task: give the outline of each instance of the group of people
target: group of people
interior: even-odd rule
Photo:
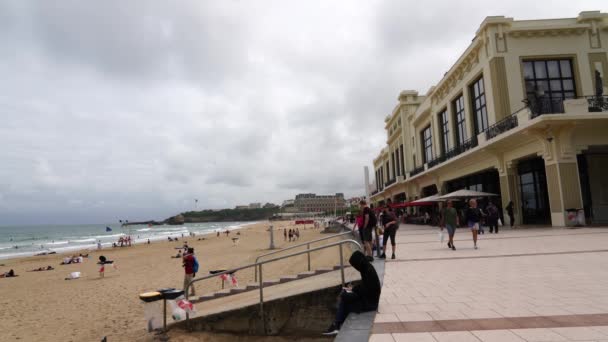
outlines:
[[[396,241],[396,233],[399,227],[400,220],[391,207],[384,209],[380,214],[380,219],[377,218],[373,209],[367,206],[365,199],[360,201],[361,214],[356,217],[355,222],[355,226],[359,232],[360,238],[363,243],[365,257],[369,261],[373,261],[373,246],[378,244],[374,243],[374,238],[378,239],[378,243],[382,240],[382,253],[379,258],[386,259],[386,254],[387,244],[390,240],[392,251],[391,259],[395,259]]]
[[[489,229],[489,233],[493,233],[498,234],[500,224],[500,210],[492,201],[488,201],[485,211],[478,207],[477,199],[469,199],[468,206],[464,211],[462,216],[466,225],[471,230],[475,250],[477,247],[477,242],[478,234],[485,234],[484,223]],[[448,200],[445,207],[440,214],[440,226],[443,231],[444,227],[448,233],[448,248],[456,250],[453,240],[456,228],[461,225],[461,216],[454,207],[453,201]],[[513,203],[509,202],[507,208],[507,213],[510,219],[510,225],[513,226],[514,222],[513,207]]]
[[[300,236],[300,233],[299,228],[295,227],[297,228],[287,230],[287,228],[285,228],[283,229],[284,235],[284,241],[288,241],[290,242],[294,241],[299,240]]]

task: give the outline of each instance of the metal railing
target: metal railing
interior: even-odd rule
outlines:
[[[604,95],[597,95],[593,96],[586,96],[587,101],[588,103],[589,111],[592,112],[599,112],[608,111],[608,96]]]
[[[396,182],[396,178],[392,178],[394,179],[390,179],[386,182],[385,183],[385,187],[387,187],[395,183]]]
[[[489,140],[501,134],[518,126],[518,119],[516,114],[512,114],[499,121],[487,128],[485,132],[486,140]]]
[[[276,254],[304,246],[307,246],[307,250],[310,250],[310,244],[331,239],[333,238],[340,237],[346,235],[352,235],[354,234],[351,230],[346,232],[340,233],[310,241],[296,245],[274,251],[261,255],[256,258],[255,263],[258,263],[260,259],[267,256]],[[311,271],[311,262],[310,253],[307,254],[308,264],[308,271]],[[254,281],[257,281],[258,273],[256,267],[254,277]]]
[[[420,167],[416,167],[410,171],[410,177],[412,177],[424,171],[424,166],[418,166]]]
[[[263,265],[285,259],[337,246],[339,247],[341,279],[342,287],[346,286],[345,285],[344,261],[343,252],[343,245],[348,244],[353,244],[360,252],[362,249],[361,245],[356,241],[351,239],[335,242],[304,251],[296,252],[287,255],[274,258],[268,260],[260,261],[254,263],[213,274],[208,275],[191,280],[184,289],[184,294],[187,301],[189,297],[189,290],[192,285],[197,282],[242,270],[254,267],[255,269],[259,268],[259,293],[260,299],[259,303],[260,307],[260,316],[265,328],[264,311],[264,306],[263,308],[264,301],[263,290],[264,286],[263,279]],[[186,313],[187,326],[189,327],[190,321],[189,313]]]

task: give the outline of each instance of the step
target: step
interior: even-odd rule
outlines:
[[[316,274],[316,271],[308,271],[300,273],[297,275],[298,279],[301,279],[306,278],[312,276]]]
[[[296,275],[288,275],[286,276],[281,276],[280,279],[280,283],[283,283],[291,281],[298,279],[298,276]]]
[[[315,274],[321,274],[331,272],[335,270],[332,268],[320,268],[315,270]]]
[[[214,298],[218,298],[230,295],[231,289],[225,289],[214,293]]]
[[[196,297],[189,299],[192,303],[197,303],[201,302],[215,298],[215,294],[211,293],[213,294],[208,294]]]
[[[247,291],[257,289],[259,288],[259,283],[250,283],[246,285],[245,290]]]
[[[231,296],[232,294],[236,294],[241,293],[247,291],[246,288],[231,288],[230,291]]]
[[[263,283],[264,287],[275,285],[280,283],[280,280],[278,279],[270,279],[272,280],[263,281]]]

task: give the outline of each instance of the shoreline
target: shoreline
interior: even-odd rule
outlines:
[[[4,255],[0,254],[0,265],[9,260],[32,257],[53,256],[61,256],[84,253],[84,254],[99,251],[96,242],[88,245],[78,245],[66,247],[46,247],[37,251],[19,252]],[[243,223],[235,222],[227,222],[230,223],[239,223],[223,228],[217,228],[203,232],[196,233],[195,237],[188,235],[182,236],[184,230],[191,230],[195,227],[181,226],[172,226],[172,228],[183,228],[171,234],[159,235],[148,238],[133,238],[132,245],[146,245],[149,238],[150,243],[155,243],[164,241],[168,242],[168,237],[183,239],[195,239],[215,234],[219,231],[221,232],[239,230],[255,224],[264,223],[263,221],[243,221]],[[121,246],[113,247],[112,242],[103,242],[101,250],[110,250],[128,248],[128,246],[119,247]],[[68,244],[71,242],[78,242],[78,240],[67,240],[48,243],[45,245],[57,245]],[[128,236],[128,233],[120,233],[103,236],[104,238],[115,237],[116,244],[120,236]],[[100,239],[101,235],[93,238],[87,238],[86,240],[91,240],[96,241]],[[132,237],[138,234],[131,234]],[[153,227],[148,227],[148,229],[153,229]],[[220,223],[227,223],[225,222],[217,222]]]

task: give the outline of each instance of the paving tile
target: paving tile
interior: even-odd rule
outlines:
[[[395,341],[391,334],[372,334],[369,339],[369,342],[395,342]]]
[[[495,311],[494,310],[486,309],[481,309],[477,310],[473,309],[471,310],[462,310],[463,314],[469,318],[473,319],[490,318],[498,318],[503,317]]]
[[[433,337],[431,333],[394,333],[396,334],[392,334],[395,341],[396,342],[437,342],[437,340]]]
[[[594,330],[598,331],[608,336],[608,326],[592,326],[591,328]]]
[[[428,321],[424,322],[402,322],[402,331],[393,331],[396,332],[406,332],[410,333],[417,332],[425,332],[444,331],[445,329],[436,321]]]
[[[426,312],[439,311],[439,309],[437,305],[433,304],[406,304],[405,306],[409,312]]]
[[[386,314],[384,314],[379,313],[375,315],[374,322],[380,322],[378,323],[385,322],[398,322],[399,320],[396,314],[392,313]]]
[[[470,332],[464,331],[458,331],[456,332],[436,332],[432,333],[433,337],[439,342],[478,342],[482,341]]]
[[[463,313],[459,311],[440,311],[436,312],[428,312],[429,315],[435,320],[449,320],[464,319],[468,319],[468,317]]]
[[[472,331],[471,333],[475,335],[479,339],[484,342],[526,342],[525,340],[508,330],[483,330],[481,331]]]
[[[469,331],[483,329],[475,320],[465,319],[458,319],[456,320],[442,320],[436,322],[446,331]]]
[[[512,329],[511,331],[525,340],[531,342],[560,342],[568,340],[564,337],[547,328],[538,328],[534,329]]]
[[[428,314],[430,313],[424,312],[408,312],[404,313],[397,313],[396,315],[399,321],[404,322],[409,322],[428,321],[432,321],[433,317]]]
[[[588,327],[564,327],[562,328],[552,328],[551,330],[564,337],[569,340],[575,341],[579,341],[600,339],[604,339],[608,338],[608,336],[598,331]]]

